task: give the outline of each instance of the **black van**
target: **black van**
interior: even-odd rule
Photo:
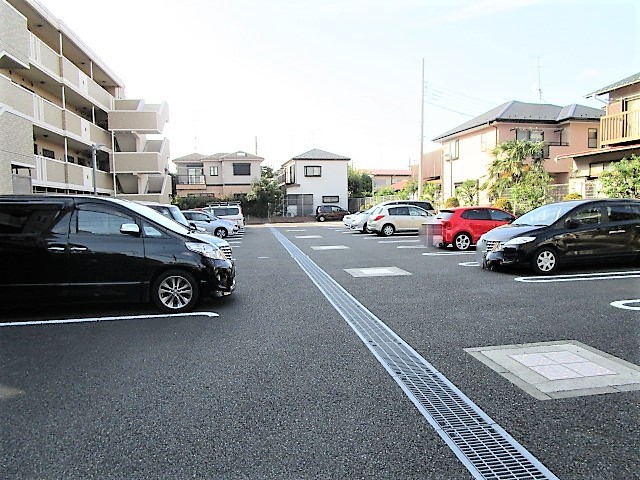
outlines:
[[[86,303],[99,300],[118,301],[152,301],[163,311],[176,313],[190,310],[206,295],[220,296],[230,294],[235,288],[235,267],[219,248],[190,234],[188,229],[149,208],[131,201],[103,197],[26,195],[22,196],[0,196],[0,263],[3,273],[0,277],[0,300],[3,305],[21,302],[77,301]]]

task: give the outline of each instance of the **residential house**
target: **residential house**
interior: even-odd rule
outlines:
[[[304,216],[313,215],[318,205],[329,204],[348,209],[348,168],[349,158],[317,149],[312,149],[285,162],[278,171],[278,182],[285,191],[286,214],[290,216]]]
[[[605,115],[600,118],[600,123],[597,149],[577,150],[573,153],[557,156],[555,161],[562,162],[569,160],[573,162],[574,174],[569,180],[571,191],[579,193],[585,197],[597,196],[599,187],[598,179],[601,173],[612,163],[633,155],[640,156],[640,72],[591,93],[586,97],[599,98],[607,103]]]
[[[545,145],[544,159],[554,159],[560,154],[597,148],[598,129],[603,111],[591,107],[574,104],[563,107],[549,104],[538,104],[510,101],[495,108],[436,137],[432,141],[441,143],[443,148],[443,165],[441,173],[442,177],[443,198],[454,196],[456,187],[466,180],[473,179],[482,184],[487,180],[487,169],[494,158],[491,151],[499,143],[511,140],[521,140],[542,141]],[[553,177],[554,183],[567,184],[573,169],[573,162],[569,159],[558,161],[548,160],[544,163],[546,171]],[[481,193],[480,202],[486,202],[487,198]]]
[[[443,152],[442,148],[438,148],[438,149],[428,152],[423,153],[422,158],[422,167],[421,172],[419,171],[420,167],[417,163],[410,166],[411,176],[417,179],[421,173],[422,179],[422,184],[429,183],[441,183],[443,159]]]
[[[172,160],[177,169],[176,194],[180,196],[206,196],[220,198],[229,198],[239,194],[245,194],[251,191],[252,183],[260,179],[262,170],[261,165],[265,158],[240,151],[232,153],[218,153],[211,155],[204,155],[195,153]]]
[[[362,169],[371,176],[374,192],[379,189],[385,187],[389,187],[402,181],[411,179],[412,175],[410,170],[394,169]]]
[[[150,105],[139,99],[126,99],[124,83],[65,24],[35,0],[0,0],[0,99],[0,194],[62,193],[110,195],[136,200],[170,202],[171,179],[168,173],[169,143],[166,138],[154,138],[161,134],[168,119],[168,107],[166,103]],[[94,21],[88,13],[87,21]]]

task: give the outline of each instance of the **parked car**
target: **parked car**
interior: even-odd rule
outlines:
[[[216,236],[221,238],[225,238],[230,235],[236,234],[239,230],[238,225],[232,221],[219,218],[209,212],[193,210],[180,211],[188,221]]]
[[[498,226],[512,222],[516,217],[512,214],[503,210],[491,207],[460,207],[449,209],[441,209],[435,217],[441,222],[441,236],[433,241],[442,247],[450,244],[457,250],[468,250],[471,246],[476,244],[481,235]]]
[[[347,227],[353,230],[358,230],[364,233],[368,233],[367,222],[371,213],[375,209],[372,206],[371,208],[353,215],[353,216],[348,223],[345,223]]]
[[[25,302],[76,301],[83,302],[103,300],[118,301],[152,301],[160,310],[173,313],[191,310],[203,297],[228,295],[235,290],[235,267],[220,249],[195,236],[189,229],[138,203],[120,199],[86,196],[17,195],[0,197],[0,262],[3,274],[0,278],[0,303],[4,305]]]
[[[498,227],[482,235],[477,245],[476,254],[479,264],[486,268],[492,269],[503,266],[530,266],[537,274],[551,274],[563,265],[576,264],[590,264],[595,261],[612,261],[617,260],[638,261],[640,254],[640,200],[628,199],[597,199],[559,202],[539,207],[523,215],[510,224]]]
[[[232,260],[232,250],[230,244],[222,238],[209,233],[204,229],[187,220],[180,209],[176,205],[162,204],[158,202],[140,201],[137,202],[154,210],[166,217],[176,222],[189,229],[192,235],[206,242],[216,246],[225,253],[228,259]]]
[[[220,203],[202,208],[202,210],[210,213],[219,218],[229,220],[237,224],[239,229],[243,229],[245,226],[245,218],[243,214],[242,207],[239,203],[230,203]]]
[[[385,201],[380,203],[374,206],[395,205],[411,205],[419,207],[423,209],[432,214],[435,214],[435,210],[430,202],[422,200],[391,200]]]
[[[316,207],[316,213],[315,217],[317,221],[322,222],[329,220],[343,220],[344,216],[345,216],[351,213],[341,207],[334,205],[320,205]]]
[[[433,218],[433,214],[419,207],[405,204],[390,204],[375,207],[371,213],[367,221],[367,229],[371,232],[375,233],[380,236],[390,236],[397,232],[419,232],[421,226],[427,222],[429,218]]]

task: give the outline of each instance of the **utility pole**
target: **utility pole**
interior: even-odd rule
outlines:
[[[422,195],[422,163],[423,159],[424,139],[424,92],[425,88],[424,71],[424,56],[422,60],[421,93],[421,112],[420,135],[420,154],[418,166],[418,199],[421,199]]]

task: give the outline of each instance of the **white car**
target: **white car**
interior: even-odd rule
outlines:
[[[375,206],[367,221],[367,226],[368,230],[380,236],[390,236],[397,232],[401,232],[418,233],[422,225],[428,222],[434,215],[419,207],[404,204]]]
[[[357,230],[363,233],[368,233],[369,231],[367,226],[367,222],[371,213],[376,207],[372,207],[367,210],[358,213],[353,215],[353,218],[349,222],[348,227],[353,230]]]
[[[188,221],[193,223],[197,226],[205,229],[209,233],[222,238],[226,238],[227,236],[236,234],[239,230],[238,225],[234,222],[219,218],[214,215],[204,211],[194,210],[186,210],[181,212]]]

